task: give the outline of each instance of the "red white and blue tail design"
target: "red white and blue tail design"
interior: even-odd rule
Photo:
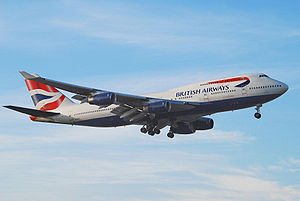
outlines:
[[[54,87],[37,82],[32,80],[26,79],[25,80],[26,84],[30,93],[32,99],[36,108],[36,109],[46,111],[58,110],[62,107],[74,104],[74,103],[56,89]]]

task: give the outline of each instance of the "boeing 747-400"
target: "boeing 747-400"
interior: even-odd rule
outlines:
[[[157,93],[144,95],[133,95],[98,89],[79,86],[65,83],[44,78],[35,74],[31,74],[21,71],[36,109],[33,109],[9,105],[4,107],[23,113],[30,115],[31,121],[98,127],[113,127],[131,125],[141,125],[141,132],[151,135],[159,134],[161,129],[167,126],[170,128],[166,136],[173,138],[175,134],[192,134],[199,130],[205,130],[212,129],[214,125],[214,120],[205,116],[220,112],[229,111],[252,107],[256,108],[255,118],[261,118],[260,108],[264,104],[277,98],[283,94],[288,90],[288,86],[282,82],[271,78],[264,74],[258,73],[200,82]],[[56,89],[64,90],[76,94],[71,98],[81,102],[77,104]]]

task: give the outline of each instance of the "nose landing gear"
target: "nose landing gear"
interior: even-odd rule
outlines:
[[[255,109],[257,111],[254,115],[255,118],[260,119],[261,118],[260,109],[262,106],[262,104],[258,104]]]

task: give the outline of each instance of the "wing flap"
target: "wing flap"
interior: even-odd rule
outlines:
[[[121,105],[117,107],[112,110],[111,112],[115,114],[120,116],[121,115],[125,112],[133,108],[131,107],[130,107],[123,105]]]

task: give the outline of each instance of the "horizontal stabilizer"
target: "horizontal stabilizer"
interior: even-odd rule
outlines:
[[[60,114],[61,113],[50,112],[39,110],[34,109],[26,108],[16,106],[12,106],[10,105],[8,106],[3,106],[3,107],[17,111],[23,113],[37,117],[48,117]]]

